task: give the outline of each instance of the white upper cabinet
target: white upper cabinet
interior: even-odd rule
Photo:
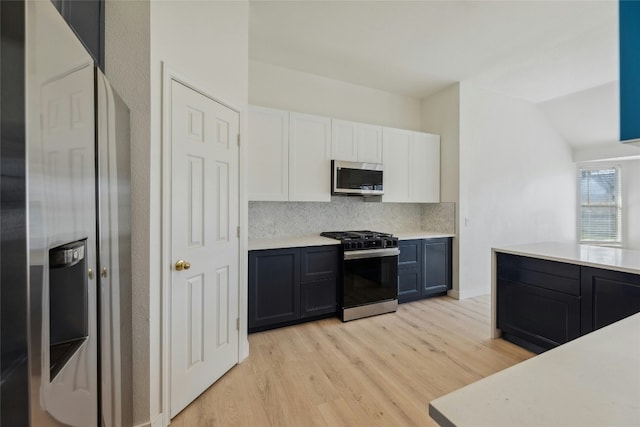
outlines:
[[[331,142],[331,119],[326,117],[291,112],[289,122],[289,201],[331,201],[330,189],[331,169],[330,164]]]
[[[358,126],[358,162],[375,163],[383,163],[383,149],[382,136],[383,134],[382,127],[378,126],[360,123]]]
[[[384,128],[383,134],[384,193],[382,201],[385,202],[439,203],[440,199],[440,136],[405,130],[389,128]]]
[[[378,126],[348,121],[336,119],[332,119],[332,131],[331,158],[337,160],[362,162],[371,163],[382,163],[382,127]]]
[[[332,142],[331,145],[331,158],[336,160],[349,161],[358,161],[358,123],[336,119],[331,119],[332,128],[331,133]]]
[[[412,131],[389,128],[383,128],[383,161],[384,167],[383,182],[384,194],[382,197],[383,202],[411,202],[411,197],[412,176],[411,173],[411,151]]]
[[[438,135],[414,132],[412,136],[412,143],[411,164],[413,184],[411,201],[423,203],[438,203],[440,200],[440,136]]]
[[[401,129],[390,128],[312,115],[254,106],[250,106],[248,112],[248,198],[252,201],[312,201],[329,202],[331,198],[331,159],[369,163],[382,163],[384,167],[384,189],[383,202],[439,203],[440,199],[440,136]]]
[[[289,201],[289,112],[275,109],[249,106],[248,129],[248,199],[255,201]]]

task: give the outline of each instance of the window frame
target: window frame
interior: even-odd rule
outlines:
[[[582,245],[603,246],[615,247],[619,248],[624,246],[624,228],[625,223],[623,197],[624,193],[622,188],[624,184],[622,179],[623,173],[623,166],[618,163],[600,163],[596,164],[578,164],[576,177],[577,197],[577,219],[576,223],[577,227],[577,242]],[[604,241],[582,240],[582,212],[581,183],[581,171],[605,170],[606,169],[615,169],[617,181],[617,205],[619,222],[618,227],[619,236],[617,241]]]

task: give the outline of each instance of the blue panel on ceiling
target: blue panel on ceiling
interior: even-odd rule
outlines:
[[[640,138],[640,1],[634,0],[619,0],[620,58],[620,137],[622,141]]]

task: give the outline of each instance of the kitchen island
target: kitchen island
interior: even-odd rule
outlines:
[[[434,400],[429,403],[429,415],[443,427],[488,426],[494,427],[561,426],[640,426],[640,314],[636,314],[584,336]]]
[[[513,325],[520,332],[530,333],[529,337],[545,350],[594,330],[634,313],[640,311],[640,251],[609,247],[582,245],[566,242],[551,242],[492,248],[492,335],[495,339],[503,334],[499,323]],[[514,311],[523,313],[521,318],[507,316],[509,309],[518,304],[527,304],[524,309]],[[531,317],[542,313],[547,324],[535,325],[531,323]],[[560,331],[551,331],[554,321],[565,324],[566,328]],[[627,312],[617,317],[617,312]],[[528,326],[535,330],[527,331]]]

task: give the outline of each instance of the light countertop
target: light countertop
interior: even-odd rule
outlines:
[[[332,245],[340,245],[339,241],[334,239],[323,237],[318,234],[311,234],[309,235],[294,236],[273,238],[253,239],[249,239],[249,250],[277,249],[281,248],[298,247]],[[405,232],[391,233],[401,240],[422,239],[448,237],[455,237],[454,234],[423,231],[412,231],[410,232]]]
[[[640,251],[634,250],[616,248],[597,246],[583,245],[567,242],[549,242],[547,243],[540,243],[501,247],[492,248],[494,252],[498,252],[532,257],[547,260],[565,262],[580,265],[619,271],[636,274],[640,274]]]
[[[551,426],[640,426],[640,332],[640,313],[605,327],[448,394],[429,403],[429,414],[442,426],[452,427]]]
[[[412,231],[408,232],[401,232],[393,233],[394,236],[398,237],[399,240],[403,240],[422,239],[436,238],[455,237],[455,234],[423,231]]]
[[[249,250],[277,249],[281,248],[300,247],[313,246],[336,245],[341,243],[337,240],[321,236],[317,233],[312,235],[308,235],[294,236],[275,238],[253,239],[249,240]]]

